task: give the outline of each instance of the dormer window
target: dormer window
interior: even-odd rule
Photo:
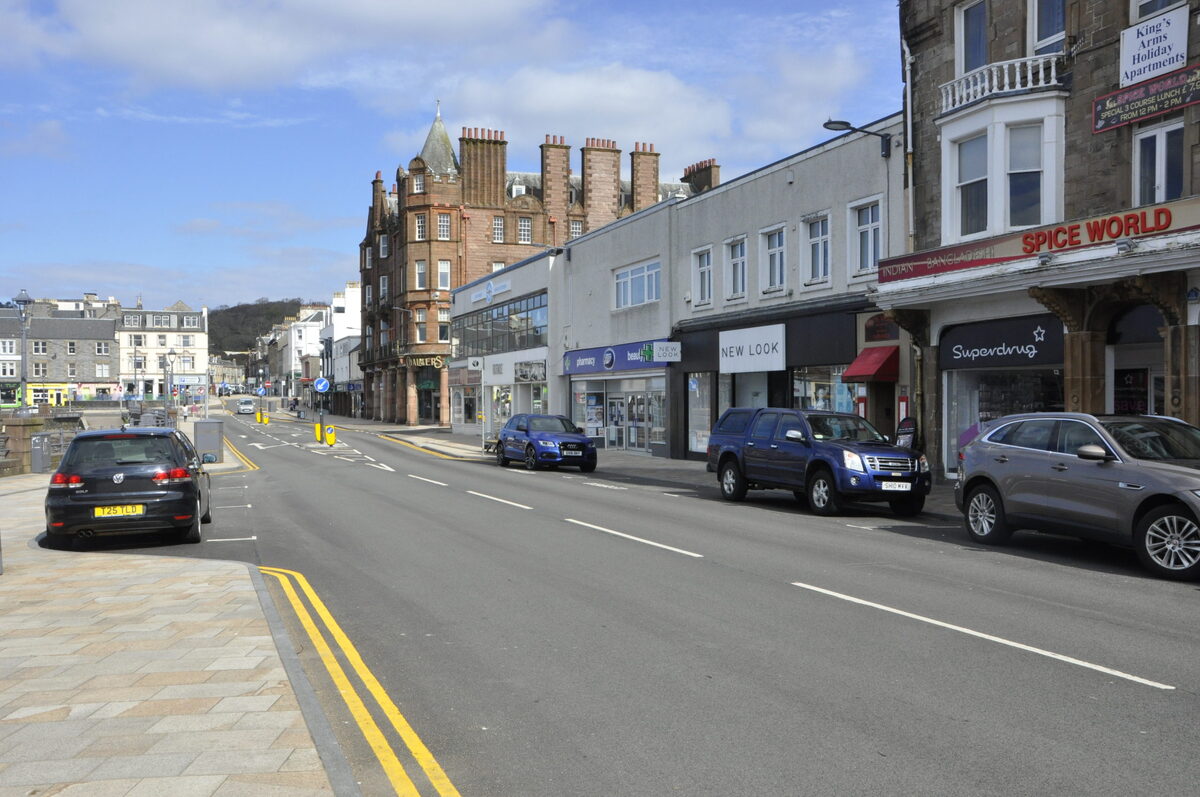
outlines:
[[[525,195],[526,191],[526,187],[522,184],[514,183],[511,190],[511,196],[514,198]]]

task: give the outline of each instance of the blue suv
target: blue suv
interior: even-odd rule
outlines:
[[[594,471],[597,464],[597,452],[594,442],[566,417],[555,415],[519,414],[512,417],[500,432],[495,445],[496,463],[502,467],[512,460],[522,460],[528,470],[533,470],[546,466],[569,465],[577,466],[585,473]]]

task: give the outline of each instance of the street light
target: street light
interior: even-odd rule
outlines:
[[[174,375],[173,368],[177,355],[172,347],[165,356],[165,361],[167,372],[167,392],[164,403],[166,405],[166,399],[169,399],[170,407],[174,408],[175,403],[174,398],[174,386],[173,379]]]
[[[848,121],[828,119],[823,125],[825,129],[837,132],[844,132],[853,131],[876,136],[881,139],[881,156],[885,158],[889,158],[891,154],[891,143],[892,135],[887,133],[880,133],[853,126]]]
[[[25,289],[21,289],[18,295],[13,300],[17,307],[21,333],[21,369],[20,376],[21,384],[20,388],[21,392],[20,408],[28,406],[27,394],[28,390],[27,379],[27,332],[28,306],[34,301]]]

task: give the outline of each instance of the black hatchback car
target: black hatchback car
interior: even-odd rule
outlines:
[[[107,535],[161,532],[175,535],[185,542],[201,542],[200,524],[211,522],[210,477],[204,465],[215,460],[214,454],[199,455],[186,434],[170,428],[129,428],[82,432],[74,438],[50,482],[45,504],[47,546],[59,547],[76,539]]]

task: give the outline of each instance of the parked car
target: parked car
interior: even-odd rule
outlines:
[[[1133,547],[1141,563],[1154,574],[1171,579],[1200,578],[1200,430],[1177,419],[1154,416],[1094,415],[1064,412],[1010,415],[995,422],[959,452],[959,477],[954,494],[970,538],[984,544],[1004,544],[1017,528],[1061,533]]]
[[[740,408],[726,409],[711,432],[707,448],[707,471],[717,473],[722,496],[730,501],[741,501],[751,489],[787,489],[819,515],[837,515],[845,501],[887,501],[894,512],[904,516],[916,515],[922,510],[932,482],[926,457],[915,450],[895,446],[866,420],[854,414],[780,408]]]
[[[595,443],[578,427],[566,417],[555,415],[519,414],[513,416],[500,431],[494,447],[497,464],[504,467],[510,460],[522,460],[526,468],[532,470],[547,466],[568,465],[577,466],[585,473],[595,471],[598,459]]]
[[[236,405],[236,410],[237,414],[254,414],[256,410],[255,402],[253,398],[242,398],[237,400]]]
[[[215,461],[215,454],[199,455],[188,437],[178,430],[158,427],[128,427],[114,430],[88,431],[77,434],[51,478],[45,503],[47,546],[60,547],[75,539],[107,535],[157,532],[178,535],[185,543],[201,542],[201,524],[211,522],[210,477],[204,465]]]

